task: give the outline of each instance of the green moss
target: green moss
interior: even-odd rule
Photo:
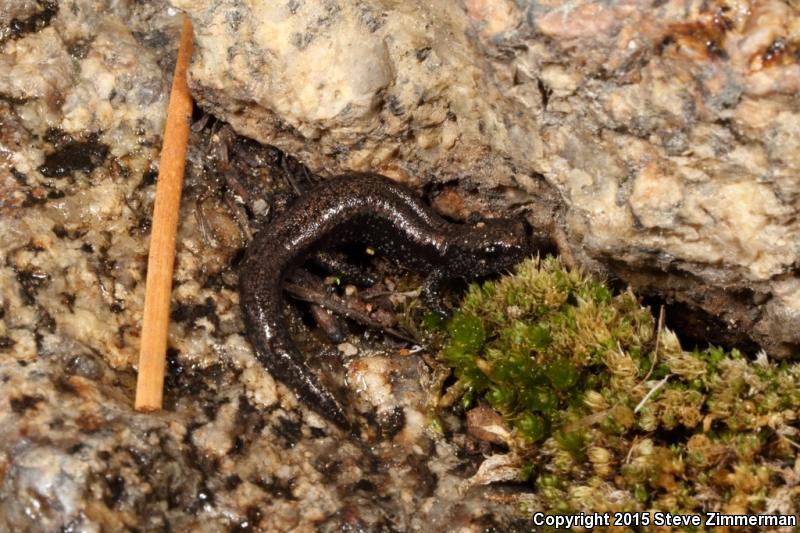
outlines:
[[[422,326],[426,329],[432,332],[438,332],[444,329],[445,323],[444,319],[439,313],[428,311],[422,317]]]
[[[440,352],[458,380],[452,391],[460,392],[465,408],[482,401],[501,413],[515,438],[512,452],[520,458],[522,471],[549,512],[567,508],[585,512],[653,509],[689,512],[713,509],[757,512],[769,501],[793,502],[783,511],[799,512],[800,476],[786,477],[787,470],[800,468],[797,419],[800,414],[800,364],[769,363],[764,356],[753,362],[739,352],[712,346],[691,352],[684,351],[673,333],[665,329],[657,333],[653,316],[630,291],[615,295],[607,286],[549,258],[522,263],[515,274],[469,288],[460,308],[447,325]],[[441,331],[441,325],[423,321],[424,329]]]

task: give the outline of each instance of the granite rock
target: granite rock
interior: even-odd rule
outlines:
[[[330,174],[349,169],[379,171],[414,184],[460,182],[465,189],[479,188],[502,209],[527,209],[534,223],[548,225],[565,257],[598,273],[622,279],[639,290],[714,316],[730,342],[756,341],[775,357],[792,355],[800,345],[800,179],[800,6],[791,1],[601,2],[574,0],[535,2],[492,0],[387,2],[382,0],[300,2],[171,0],[193,18],[197,50],[191,68],[191,85],[199,103],[246,135],[289,151],[316,170]]]
[[[264,371],[247,344],[239,314],[235,264],[256,223],[279,207],[292,179],[310,175],[292,157],[240,138],[208,115],[193,126],[178,239],[164,411],[145,415],[132,410],[149,234],[161,133],[181,17],[164,2],[6,1],[0,14],[0,531],[235,530],[298,531],[387,530],[436,531],[529,530],[521,504],[536,507],[536,496],[517,487],[480,486],[484,478],[508,479],[514,472],[497,459],[479,472],[478,463],[499,451],[469,438],[458,413],[440,412],[444,435],[429,432],[427,394],[438,382],[416,352],[403,354],[380,336],[348,334],[348,352],[313,359],[334,384],[365,432],[357,440],[329,426]],[[779,342],[795,342],[783,330],[793,319],[793,279],[776,256],[795,253],[792,208],[796,192],[794,64],[796,35],[790,6],[765,3],[756,11],[738,4],[710,21],[726,30],[706,35],[702,26],[680,24],[707,16],[666,3],[644,16],[633,5],[469,3],[458,9],[440,3],[380,9],[378,4],[290,4],[288,12],[317,13],[313,23],[294,25],[288,44],[340,58],[346,67],[320,78],[316,70],[292,63],[300,91],[280,96],[283,82],[241,90],[240,112],[259,108],[247,99],[257,91],[276,102],[253,127],[319,170],[371,167],[412,182],[456,181],[436,184],[434,206],[455,219],[511,207],[548,220],[555,212],[564,252],[583,262],[706,306],[713,305]],[[641,35],[631,49],[599,41],[602,27],[654,36],[666,27],[656,45]],[[285,35],[286,27],[252,24],[252,14],[218,12],[225,24],[250,26],[270,37]],[[687,223],[709,234],[690,255],[677,238]],[[360,38],[354,45],[331,43],[325,27],[352,29]],[[228,89],[205,90],[197,77],[196,93],[221,116],[227,112],[210,98]],[[719,223],[703,225],[688,215],[699,204]],[[324,347],[299,326],[296,332],[310,353]],[[210,37],[198,13],[198,46],[202,55]],[[337,95],[315,96],[328,77],[341,89]],[[786,239],[782,252],[761,234]],[[743,70],[734,64],[745,56],[756,62]],[[786,29],[781,40],[761,27]],[[762,305],[753,315],[743,296]],[[259,55],[230,56],[237,65]],[[746,236],[754,244],[730,246]],[[759,249],[750,264],[741,258]]]
[[[148,244],[162,129],[181,22],[180,13],[163,2],[76,1],[62,4],[11,2],[0,8],[0,507],[0,531],[333,531],[354,530],[443,531],[451,526],[523,531],[527,523],[515,495],[489,487],[461,488],[482,459],[452,414],[447,438],[428,431],[428,388],[434,379],[418,355],[402,357],[379,334],[347,334],[348,356],[310,358],[333,384],[338,381],[342,402],[365,429],[358,439],[333,428],[273,379],[253,355],[239,315],[236,261],[259,221],[277,210],[293,176],[305,180],[309,171],[279,151],[235,136],[230,128],[206,115],[192,129],[178,235],[164,405],[159,413],[141,414],[133,410]],[[293,329],[309,353],[324,352],[325,345],[299,326]],[[286,305],[295,325],[302,323],[294,306]],[[347,372],[351,385],[342,387]]]

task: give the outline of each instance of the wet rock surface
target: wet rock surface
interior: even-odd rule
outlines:
[[[759,343],[774,357],[793,356],[800,344],[800,238],[798,172],[800,168],[800,12],[793,2],[547,2],[477,1],[461,2],[299,2],[172,0],[194,20],[197,49],[191,71],[193,90],[202,106],[229,121],[240,133],[287,150],[318,171],[333,173],[347,169],[379,171],[416,184],[460,182],[464,188],[478,188],[505,208],[525,208],[535,223],[552,231],[565,256],[592,270],[633,285],[639,291],[706,313],[725,329],[719,336],[730,343]]]
[[[466,482],[484,458],[456,415],[444,413],[443,435],[431,430],[426,393],[434,379],[417,351],[363,328],[342,325],[339,349],[307,329],[308,306],[288,305],[287,313],[304,351],[315,355],[316,369],[333,381],[361,428],[360,437],[343,434],[306,408],[255,361],[240,322],[235,265],[254,230],[318,177],[278,150],[236,136],[228,126],[198,111],[192,134],[178,239],[164,411],[145,415],[132,411],[150,225],[160,143],[181,16],[164,3],[115,3],[81,1],[59,6],[46,21],[0,33],[0,426],[0,531],[434,531],[460,527],[470,530],[525,530],[528,518],[520,513],[520,489],[473,486]],[[387,281],[397,273],[386,266],[371,304],[394,319]],[[46,4],[17,2],[13,12],[0,14],[1,25],[42,14]],[[461,210],[486,209],[476,202]]]

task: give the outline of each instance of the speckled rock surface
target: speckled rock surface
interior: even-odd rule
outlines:
[[[315,169],[332,173],[343,169],[378,170],[412,182],[463,180],[467,187],[478,185],[506,206],[526,206],[539,225],[556,218],[555,233],[563,252],[580,264],[631,283],[643,293],[653,293],[714,315],[734,338],[756,340],[774,356],[792,355],[800,345],[800,184],[800,8],[795,1],[628,2],[471,0],[460,2],[304,2],[173,0],[174,5],[189,12],[195,23],[197,50],[191,71],[193,89],[203,106],[229,121],[239,132],[287,150]]]
[[[446,437],[430,431],[426,391],[433,379],[420,357],[373,333],[349,329],[339,352],[301,328],[302,306],[287,308],[309,353],[321,352],[319,370],[339,382],[343,401],[364,429],[360,438],[342,434],[306,408],[255,361],[240,322],[235,264],[256,223],[273,212],[289,186],[287,175],[308,176],[295,161],[276,150],[236,138],[228,126],[200,116],[192,134],[178,241],[164,411],[146,416],[132,411],[147,252],[159,146],[181,17],[163,2],[112,2],[81,0],[57,5],[13,1],[0,7],[0,531],[364,531],[525,530],[528,518],[519,512],[520,491],[485,486],[471,478],[492,448],[467,437],[460,417],[444,414]]]

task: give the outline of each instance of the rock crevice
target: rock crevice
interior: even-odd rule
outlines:
[[[800,346],[800,223],[798,217],[800,185],[800,12],[789,2],[644,2],[608,3],[576,0],[542,3],[478,0],[393,3],[381,0],[307,3],[174,0],[195,22],[197,50],[191,70],[191,84],[200,104],[231,123],[241,133],[290,152],[317,171],[332,174],[348,169],[378,171],[413,184],[456,181],[488,191],[500,210],[520,201],[543,219],[557,214],[554,229],[565,253],[596,273],[620,278],[644,292],[657,292],[717,317],[734,329],[741,330],[776,357],[789,356]]]

